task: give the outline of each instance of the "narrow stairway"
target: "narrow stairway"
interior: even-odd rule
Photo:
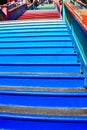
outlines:
[[[0,23],[0,129],[13,130],[75,130],[73,129],[80,130],[84,129],[86,130],[87,126],[87,92],[84,86],[84,74],[80,74],[80,62],[77,62],[77,55],[74,51],[74,44],[71,36],[66,24],[63,20],[56,19],[52,20],[45,19],[40,21],[22,21],[4,22],[4,24]]]

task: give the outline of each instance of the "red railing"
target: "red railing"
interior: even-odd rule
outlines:
[[[7,4],[3,4],[5,5],[0,5],[0,9],[1,9],[0,14],[1,18],[0,16],[0,20],[4,20],[8,19],[8,9]]]
[[[59,0],[53,0],[54,3],[58,10],[58,14],[61,19],[62,16],[62,0],[57,1]]]

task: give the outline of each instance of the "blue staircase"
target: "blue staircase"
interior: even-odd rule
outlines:
[[[84,87],[84,74],[81,74],[80,69],[80,63],[77,58],[77,54],[74,50],[74,43],[66,24],[63,20],[55,19],[53,20],[31,21],[25,21],[7,22],[3,24],[0,24],[0,129],[9,130],[75,130],[73,129],[80,130],[87,130],[87,91]]]

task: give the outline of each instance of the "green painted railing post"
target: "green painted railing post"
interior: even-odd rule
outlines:
[[[62,9],[63,17],[62,15],[64,21],[66,17],[65,15],[65,11],[64,0],[62,0],[62,7],[63,5]]]

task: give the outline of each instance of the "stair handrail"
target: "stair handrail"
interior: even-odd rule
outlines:
[[[77,52],[78,61],[82,62],[81,63],[81,70],[79,70],[85,74],[85,79],[84,86],[87,87],[87,15],[85,15],[83,10],[80,9],[76,6],[71,3],[72,2],[65,1],[64,4],[65,16],[65,20],[67,24],[67,26],[69,29],[71,33],[71,35],[73,39],[75,51]]]
[[[8,8],[7,4],[3,4],[5,5],[0,5],[0,21],[7,20],[8,18]]]
[[[81,7],[82,8],[86,8],[87,10],[87,4],[80,2],[82,1],[77,1],[77,5],[78,3]]]
[[[19,5],[9,10],[8,11],[8,19],[11,20],[16,20],[19,16],[20,18],[20,14],[21,16],[27,9],[27,4],[22,4],[20,5]]]
[[[62,15],[62,2],[61,4],[62,0],[56,1],[58,0],[53,0],[54,4],[57,8],[58,14],[61,19]]]

